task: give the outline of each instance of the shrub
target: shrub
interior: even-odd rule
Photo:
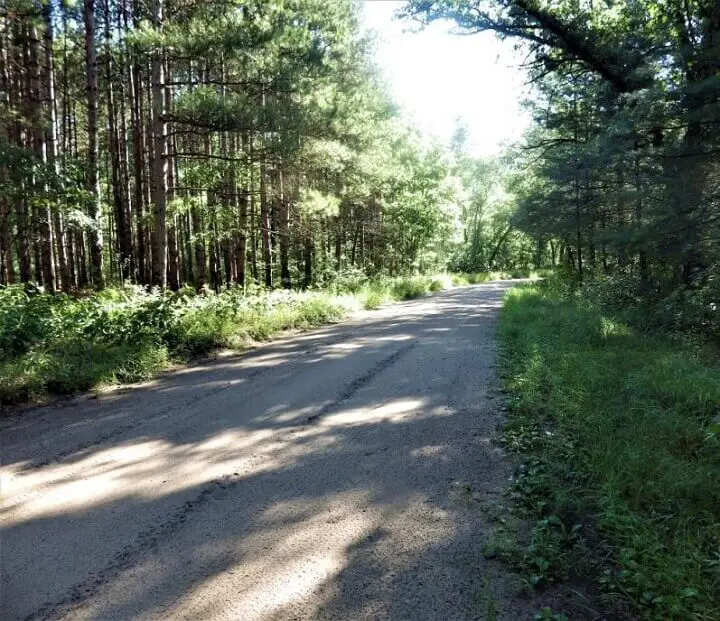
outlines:
[[[189,289],[173,293],[133,286],[111,289],[82,298],[74,298],[63,294],[52,296],[19,286],[0,288],[0,402],[7,403],[36,398],[47,392],[67,394],[105,383],[136,381],[147,378],[166,365],[169,359],[186,360],[222,347],[244,347],[253,341],[267,340],[281,330],[310,327],[338,320],[349,310],[358,306],[374,308],[388,301],[409,299],[444,288],[446,277],[385,278],[371,282],[358,270],[347,270],[339,275],[333,286],[333,291],[353,292],[343,296],[322,292],[267,291],[254,287],[250,296],[237,287],[217,294],[209,291],[199,294]]]

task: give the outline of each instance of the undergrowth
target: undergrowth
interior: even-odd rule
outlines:
[[[483,282],[512,274],[439,275],[369,279],[361,270],[345,270],[323,289],[303,292],[230,289],[217,294],[208,291],[198,294],[189,287],[175,293],[146,290],[140,287],[109,288],[99,293],[71,296],[63,294],[47,295],[38,290],[18,285],[0,288],[0,405],[40,400],[49,394],[70,394],[102,385],[147,380],[174,361],[182,362],[221,348],[241,349],[256,341],[266,341],[284,330],[309,328],[336,321],[351,311],[363,308],[369,310],[394,301],[407,300],[455,286]]]
[[[648,336],[610,317],[576,297],[562,296],[552,284],[534,284],[509,291],[501,319],[503,380],[510,395],[508,424],[504,434],[504,445],[521,460],[509,490],[516,508],[534,524],[522,551],[505,545],[505,551],[537,587],[566,577],[582,564],[608,595],[625,599],[643,619],[720,619],[720,368],[699,348],[678,341]]]
[[[221,292],[198,294],[188,288],[175,293],[146,290],[140,287],[116,288],[85,296],[49,295],[20,286],[0,287],[0,405],[41,399],[48,394],[70,394],[104,384],[134,382],[148,379],[174,361],[184,361],[221,348],[242,349],[254,341],[266,341],[283,330],[308,328],[336,321],[352,310],[376,308],[385,303],[412,298],[453,286],[448,275],[369,280],[348,278],[335,284],[331,290],[306,292],[257,290],[249,293],[237,288]]]

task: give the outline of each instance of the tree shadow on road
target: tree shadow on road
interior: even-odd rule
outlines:
[[[396,311],[267,345],[242,357],[222,359],[161,378],[149,385],[63,410],[41,411],[2,432],[7,449],[3,470],[11,491],[2,510],[3,618],[131,618],[254,619],[482,619],[488,597],[497,599],[502,619],[530,618],[531,603],[517,598],[515,580],[481,554],[489,529],[482,513],[483,504],[496,498],[508,474],[508,465],[491,440],[499,419],[487,394],[493,378],[493,323],[504,284],[480,296],[462,290],[447,292],[430,304],[422,300],[404,305],[401,324]]]

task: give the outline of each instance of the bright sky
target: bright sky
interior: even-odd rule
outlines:
[[[457,118],[461,117],[469,129],[468,150],[475,155],[488,155],[498,153],[503,143],[518,139],[529,122],[527,114],[520,108],[520,101],[528,94],[524,82],[526,77],[519,67],[521,60],[512,48],[511,42],[499,42],[491,32],[474,35],[454,35],[449,33],[450,23],[435,22],[420,33],[409,32],[412,25],[393,19],[393,13],[404,3],[394,0],[363,0],[365,26],[379,33],[377,61],[392,87],[396,99],[421,131],[447,141],[452,136]]]

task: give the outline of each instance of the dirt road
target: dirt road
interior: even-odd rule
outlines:
[[[483,558],[481,550],[487,530],[481,506],[497,495],[507,476],[507,465],[490,440],[500,419],[486,393],[494,377],[495,351],[494,328],[503,293],[512,283],[493,283],[451,291],[366,313],[344,323],[271,343],[238,357],[227,357],[166,375],[151,383],[2,420],[2,508],[1,513],[2,619],[219,619],[254,621],[294,619],[363,620],[367,619],[456,620],[485,618],[489,606],[499,608],[499,618],[524,618],[501,571]]]

